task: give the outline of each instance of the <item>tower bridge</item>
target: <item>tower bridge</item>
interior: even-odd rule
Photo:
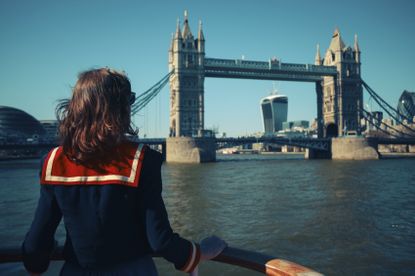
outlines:
[[[189,137],[202,136],[204,129],[204,79],[209,77],[218,78],[230,78],[308,82],[314,82],[316,95],[318,130],[318,138],[338,136],[343,134],[345,128],[360,134],[359,122],[362,117],[363,90],[360,75],[360,51],[356,35],[353,48],[345,45],[338,30],[334,31],[330,44],[323,58],[321,58],[318,45],[314,64],[306,64],[284,63],[275,58],[264,61],[258,61],[239,59],[229,59],[205,57],[205,40],[201,22],[199,26],[196,39],[192,34],[186,11],[183,26],[177,21],[176,31],[172,39],[169,51],[169,66],[170,72],[175,72],[169,76],[170,90],[170,137]]]
[[[204,98],[204,80],[209,77],[220,78],[233,78],[267,80],[276,80],[306,82],[314,82],[316,95],[318,131],[318,138],[342,136],[346,128],[360,134],[360,121],[362,117],[363,93],[360,71],[361,66],[360,55],[361,54],[356,35],[353,48],[345,45],[338,30],[334,31],[330,44],[322,59],[320,55],[320,50],[318,44],[314,64],[306,64],[284,63],[275,58],[264,61],[259,61],[205,57],[205,39],[201,22],[196,37],[192,35],[186,11],[183,25],[178,21],[169,50],[169,72],[175,72],[169,75],[170,93],[170,129],[169,134],[172,147],[180,148],[184,152],[181,158],[181,152],[174,150],[170,155],[179,157],[170,161],[179,161],[193,155],[203,156],[203,151],[211,151],[214,145],[210,143],[201,145],[190,139],[204,136],[204,115],[205,111]],[[167,159],[169,162],[169,141],[167,141]],[[183,143],[182,148],[179,141],[182,137]],[[195,150],[202,150],[195,154]]]

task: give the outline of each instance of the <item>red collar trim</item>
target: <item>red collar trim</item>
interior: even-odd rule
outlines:
[[[125,160],[115,160],[110,164],[104,166],[102,170],[98,171],[95,169],[88,168],[80,164],[77,164],[69,159],[63,152],[62,147],[57,147],[50,151],[43,165],[41,181],[41,184],[74,185],[94,185],[119,184],[134,187],[138,187],[138,185],[145,149],[142,144],[126,144],[119,147],[124,156],[126,156]]]

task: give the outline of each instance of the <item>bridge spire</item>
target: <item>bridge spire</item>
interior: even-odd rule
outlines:
[[[199,20],[199,26],[197,42],[197,48],[198,52],[204,53],[205,51],[205,42],[204,35],[202,29],[202,22],[203,21]]]
[[[199,20],[199,25],[198,36],[198,40],[200,41],[204,41],[204,39],[205,41],[203,32],[202,27],[202,22],[203,21]]]
[[[358,63],[360,63],[360,49],[358,43],[358,38],[356,33],[355,36],[354,47],[355,61]]]
[[[358,38],[357,34],[355,34],[354,39],[354,50],[356,51],[360,51],[358,43]]]
[[[175,35],[175,39],[182,39],[182,36],[180,28],[180,21],[178,17],[177,22],[176,31]]]
[[[174,45],[174,35],[175,34],[171,33],[171,42],[169,50],[169,52],[173,51]]]
[[[316,49],[315,65],[321,65],[321,61],[320,50],[319,44],[317,44]]]
[[[193,40],[193,36],[190,29],[188,22],[188,13],[186,9],[184,12],[184,22],[183,31],[182,35],[184,39],[192,38]]]
[[[340,32],[337,26],[333,34],[331,42],[329,48],[331,50],[334,52],[341,51],[345,48],[345,45],[341,38]]]

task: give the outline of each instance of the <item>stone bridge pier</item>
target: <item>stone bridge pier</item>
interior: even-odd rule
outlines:
[[[376,147],[370,144],[365,138],[361,137],[341,137],[337,138],[333,138],[331,146],[331,158],[334,160],[370,160],[379,159],[379,154]]]
[[[167,152],[166,160],[167,162],[182,163],[197,163],[212,162],[216,161],[216,145],[215,138],[211,138],[207,137],[203,138],[194,137],[171,137],[166,139],[166,146]]]
[[[377,149],[377,145],[371,144],[368,140],[363,137],[348,137],[347,136],[343,137],[331,138],[331,147],[330,151],[326,151],[313,149],[306,149],[305,159],[321,159],[344,160],[374,160],[379,159],[380,156]]]

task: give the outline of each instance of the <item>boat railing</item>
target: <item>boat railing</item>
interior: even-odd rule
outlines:
[[[233,265],[262,273],[269,276],[316,276],[321,274],[301,265],[292,262],[277,258],[257,252],[240,249],[231,247],[227,247],[220,255],[213,259],[213,261]],[[0,264],[18,262],[22,262],[22,258],[21,249],[16,247],[4,247],[0,249]],[[60,261],[64,260],[63,255],[63,246],[58,246],[51,255],[50,260],[55,261]],[[161,256],[155,255],[152,257],[159,257]]]

